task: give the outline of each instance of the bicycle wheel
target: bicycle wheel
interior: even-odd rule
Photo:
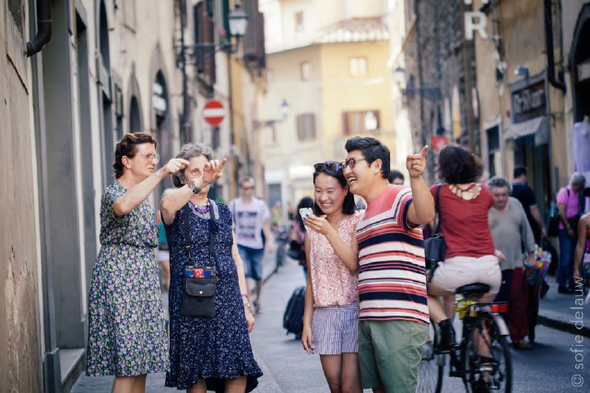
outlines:
[[[464,375],[463,380],[467,393],[473,393],[495,391],[509,393],[512,391],[512,365],[510,352],[504,336],[502,336],[491,314],[479,314],[475,323],[475,328],[467,339],[462,351],[462,359],[464,363]],[[480,330],[485,333],[479,334]]]
[[[440,353],[436,348],[436,343],[438,343],[438,335],[437,330],[434,326],[434,322],[431,321],[429,328],[428,338],[426,343],[422,346],[422,357],[418,372],[417,388],[416,393],[440,393],[442,389],[442,385],[444,364],[444,354]]]

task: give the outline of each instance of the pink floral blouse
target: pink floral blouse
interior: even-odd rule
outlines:
[[[326,236],[312,230],[308,231],[310,246],[310,271],[314,297],[314,307],[327,307],[335,305],[346,306],[358,301],[358,292],[357,288],[358,278],[358,274],[350,271],[336,253]],[[358,212],[354,214],[345,216],[340,223],[337,231],[340,238],[348,245],[352,245],[352,240],[357,228],[357,225],[362,218],[362,213]]]

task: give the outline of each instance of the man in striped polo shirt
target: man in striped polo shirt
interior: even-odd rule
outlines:
[[[359,248],[359,298],[360,302],[359,329],[359,356],[363,389],[373,388],[373,392],[402,393],[414,392],[417,384],[417,373],[421,358],[421,348],[427,338],[429,319],[427,301],[423,238],[420,226],[429,223],[434,217],[434,202],[429,189],[422,178],[428,146],[424,147],[421,152],[407,157],[406,166],[410,176],[410,188],[389,184],[390,152],[379,140],[368,137],[353,137],[346,142],[347,158],[343,164],[350,191],[364,198],[368,205],[363,219],[357,226],[357,237]]]

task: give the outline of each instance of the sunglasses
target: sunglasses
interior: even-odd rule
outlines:
[[[333,172],[338,172],[343,170],[343,169],[340,163],[333,161],[328,161],[326,162],[320,163],[316,163],[314,166],[315,171],[318,172],[324,170],[322,169],[326,169]]]

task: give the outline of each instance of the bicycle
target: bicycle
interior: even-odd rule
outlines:
[[[286,246],[289,240],[289,228],[286,226],[281,226],[277,234],[275,242],[276,242],[276,254],[275,267],[274,272],[276,273],[283,264],[287,254],[286,250]]]
[[[455,308],[462,322],[462,338],[460,343],[455,345],[449,351],[442,351],[439,347],[439,340],[440,334],[435,323],[431,321],[428,342],[422,347],[422,358],[418,375],[418,393],[441,393],[445,368],[448,357],[449,361],[449,376],[462,378],[467,393],[488,392],[496,391],[508,393],[512,392],[512,364],[511,355],[505,337],[509,334],[507,326],[499,313],[507,311],[507,303],[479,303],[474,300],[489,292],[490,287],[485,284],[475,283],[459,287],[455,293],[463,296],[455,301]],[[488,356],[480,355],[484,351]]]

